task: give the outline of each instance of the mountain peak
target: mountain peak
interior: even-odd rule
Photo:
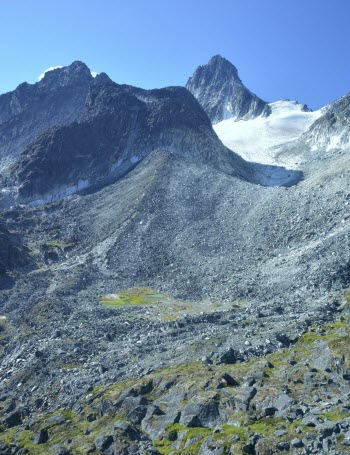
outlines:
[[[234,66],[231,62],[219,54],[216,55],[215,55],[209,60],[208,64],[214,64],[226,62],[233,66]]]
[[[74,61],[73,63],[67,66],[63,67],[58,67],[51,70],[46,71],[43,77],[38,84],[50,86],[53,84],[64,85],[72,85],[90,82],[93,78],[90,70],[86,64],[80,61]]]
[[[209,61],[207,65],[217,65],[226,66],[231,68],[237,71],[237,68],[227,59],[219,54],[215,55],[209,60]]]
[[[268,114],[269,110],[266,102],[262,100],[247,89],[244,85],[239,77],[237,69],[230,61],[218,54],[212,57],[207,64],[197,68],[193,75],[188,81],[186,87],[198,100],[208,115],[212,123],[217,123],[228,118],[233,118],[237,120],[254,118],[262,114]]]

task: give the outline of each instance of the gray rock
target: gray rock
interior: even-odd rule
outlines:
[[[256,454],[255,448],[255,444],[254,444],[250,442],[245,445],[244,445],[242,449],[243,453],[243,454],[254,455]]]
[[[137,441],[140,440],[141,436],[140,432],[135,426],[130,423],[126,421],[118,421],[114,422],[113,427],[117,435],[121,435],[126,437],[133,441]]]
[[[235,405],[238,410],[245,411],[249,409],[249,406],[250,402],[255,395],[257,391],[256,388],[252,387],[245,387],[240,390],[236,396],[235,394],[234,401]]]
[[[66,420],[62,414],[57,414],[48,418],[46,422],[50,424],[57,425],[61,425],[65,423],[66,421]]]
[[[279,442],[276,446],[279,451],[289,451],[290,447],[290,443],[288,442]]]
[[[126,397],[123,401],[121,408],[124,409],[129,412],[139,406],[146,406],[148,405],[148,401],[145,397],[141,396],[136,396],[138,397]]]
[[[181,413],[178,411],[175,411],[164,414],[166,415],[150,415],[142,420],[141,427],[143,431],[147,433],[152,440],[156,440],[160,438],[163,434],[167,426],[175,423],[179,423]]]
[[[71,455],[71,451],[68,449],[62,446],[58,445],[55,445],[50,448],[50,451],[51,449],[53,455]]]
[[[321,424],[316,425],[316,430],[322,439],[326,438],[340,432],[339,423],[328,420],[326,420]]]
[[[220,444],[212,439],[211,437],[208,437],[203,443],[200,448],[199,455],[223,455],[224,453],[224,448],[220,446]]]
[[[281,393],[275,401],[274,403],[274,407],[279,411],[282,411],[289,410],[291,406],[295,404],[295,400],[284,393]]]
[[[301,448],[305,445],[304,444],[302,440],[298,438],[295,438],[291,440],[291,445],[296,448]]]
[[[114,440],[112,436],[110,435],[100,435],[95,439],[94,443],[96,447],[99,452],[105,453],[113,443]]]
[[[320,422],[318,418],[315,416],[311,414],[307,414],[302,420],[302,424],[306,426],[312,427],[316,427],[319,423]]]
[[[43,429],[34,437],[33,442],[33,444],[45,444],[49,439],[49,435],[47,429]]]
[[[139,425],[145,417],[147,413],[147,407],[145,406],[137,406],[137,407],[130,411],[127,416],[128,420],[134,424],[135,425]]]
[[[189,427],[199,427],[203,426],[208,428],[213,427],[219,423],[220,423],[220,416],[218,404],[218,401],[214,399],[209,399],[211,400],[200,402],[194,403],[190,403],[184,406],[181,412],[180,424]]]
[[[7,416],[4,421],[4,425],[8,428],[12,428],[14,427],[22,424],[22,418],[21,414],[17,411],[14,411]]]
[[[275,431],[274,434],[278,437],[285,436],[283,435],[287,434],[287,431],[284,429],[279,429]]]

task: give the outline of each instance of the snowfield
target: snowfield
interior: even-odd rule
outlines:
[[[278,164],[276,157],[276,153],[273,148],[278,145],[289,142],[296,139],[310,127],[312,123],[320,117],[323,113],[323,109],[311,112],[303,111],[304,105],[294,101],[286,100],[282,100],[269,104],[272,113],[267,117],[260,116],[251,120],[244,120],[236,121],[231,118],[212,126],[220,139],[226,146],[240,155],[248,161],[273,165]],[[297,162],[293,161],[282,164],[287,164],[293,168],[297,167]]]

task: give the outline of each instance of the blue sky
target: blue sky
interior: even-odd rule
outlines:
[[[22,81],[35,82],[39,74],[48,67],[69,64],[75,60],[82,60],[95,72],[105,71],[114,81],[150,88],[172,85],[184,85],[197,66],[205,63],[214,55],[219,53],[236,65],[245,85],[268,102],[283,98],[297,99],[315,109],[350,91],[350,0],[213,0],[130,0],[126,1],[112,0],[5,0],[0,3],[1,24],[0,33],[0,59],[2,66],[0,81],[0,93],[12,90]]]

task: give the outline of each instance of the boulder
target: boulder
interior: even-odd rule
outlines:
[[[202,402],[194,403],[190,403],[185,406],[181,412],[180,424],[189,427],[206,427],[210,428],[218,424],[220,420],[220,416],[218,404],[218,401],[214,399],[210,399]]]
[[[33,444],[45,444],[49,439],[49,435],[47,429],[41,429],[39,433],[35,436],[33,440]]]
[[[95,440],[94,442],[97,450],[102,453],[106,452],[113,443],[113,437],[110,435],[99,435]]]

